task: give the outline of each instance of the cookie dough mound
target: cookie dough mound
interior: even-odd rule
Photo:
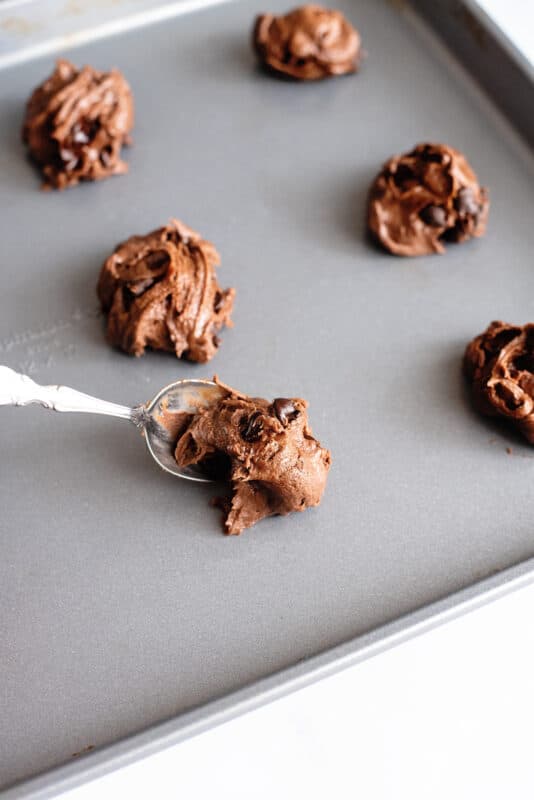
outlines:
[[[130,143],[129,133],[133,125],[133,102],[130,88],[118,69],[105,73],[86,66],[79,70],[67,60],[57,60],[55,72],[33,92],[28,102],[22,133],[23,140],[27,145],[31,157],[41,169],[45,186],[60,189],[78,184],[80,181],[97,180],[113,175],[125,173],[128,168],[120,156],[122,146]]]
[[[143,236],[133,236],[119,245],[102,266],[97,289],[102,308],[107,317],[107,338],[111,344],[135,356],[142,356],[146,347],[172,352],[178,357],[198,362],[205,362],[212,358],[220,343],[217,333],[224,325],[231,326],[230,316],[235,293],[234,289],[222,290],[217,282],[215,267],[221,261],[214,246],[175,218],[168,225]]]
[[[262,64],[271,71],[299,80],[315,80],[353,72],[358,69],[361,56],[360,38],[358,33],[340,12],[309,4],[295,9],[284,16],[275,16],[271,14],[264,14],[257,17],[253,32],[253,46]]]
[[[519,432],[525,436],[530,443],[534,445],[534,322],[520,326],[513,326],[500,321],[494,321],[488,327],[485,332],[475,338],[467,347],[464,358],[464,372],[470,384],[474,405],[479,412],[484,415],[504,418],[514,425]]]
[[[175,453],[177,463],[183,467],[194,464],[210,464],[215,459],[226,463],[226,477],[231,483],[231,497],[215,501],[223,510],[225,517],[224,527],[227,534],[238,534],[265,517],[278,514],[283,515],[318,505],[323,493],[331,461],[330,453],[314,438],[308,424],[306,401],[299,399],[277,398],[273,402],[244,395],[218,382],[227,394],[213,406],[202,409],[193,416],[178,440]]]
[[[452,147],[440,144],[419,144],[409,153],[394,157],[387,161],[371,186],[368,207],[368,226],[371,233],[385,249],[396,255],[413,256],[445,252],[443,241],[458,242],[482,236],[485,230],[489,207],[488,192],[478,184],[477,178],[463,155]]]

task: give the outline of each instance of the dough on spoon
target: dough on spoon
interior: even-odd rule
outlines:
[[[204,465],[212,468],[230,482],[231,490],[229,497],[213,501],[224,511],[224,529],[227,534],[239,534],[265,517],[278,514],[283,515],[318,505],[322,498],[331,462],[331,454],[313,437],[308,421],[306,401],[298,398],[277,398],[273,402],[260,398],[251,398],[224,385],[215,377],[215,381],[226,391],[226,395],[216,403],[191,415],[188,424],[181,429],[176,446],[175,457],[179,466],[184,467],[194,464]]]
[[[230,318],[235,294],[234,288],[221,290],[214,270],[220,259],[215,247],[181,222],[173,218],[168,225],[141,236],[133,236],[118,246],[102,267],[97,288],[102,308],[107,317],[107,337],[110,343],[130,354],[141,357],[146,347],[172,352],[178,357],[202,363],[212,359],[221,342],[217,334],[222,327],[232,325]]]
[[[34,91],[28,102],[22,134],[23,141],[27,144],[31,158],[41,168],[45,186],[60,189],[76,185],[81,181],[92,181],[127,172],[128,166],[121,158],[122,146],[130,143],[129,133],[133,125],[133,100],[129,86],[120,71],[100,72],[87,65],[78,70],[70,61],[59,59],[52,75]]]

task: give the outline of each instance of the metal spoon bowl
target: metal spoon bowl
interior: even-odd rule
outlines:
[[[168,418],[176,415],[178,423],[182,415],[195,413],[201,408],[209,406],[224,396],[224,391],[213,381],[197,379],[174,382],[163,388],[153,399],[145,405],[133,410],[134,418],[138,413],[140,417],[140,425],[143,429],[148,450],[162,469],[179,477],[200,482],[209,482],[213,479],[206,477],[202,467],[194,465],[187,467],[179,467],[174,457],[177,436],[173,434],[173,427]]]
[[[212,404],[224,396],[225,392],[219,385],[210,380],[198,379],[176,381],[161,389],[152,400],[132,408],[108,402],[60,385],[40,386],[27,376],[20,374],[5,366],[0,366],[0,405],[24,406],[35,403],[54,411],[90,413],[112,416],[130,421],[143,431],[147,447],[153,458],[162,469],[178,477],[199,482],[209,482],[213,479],[206,476],[201,467],[195,466],[181,468],[173,457],[179,426],[184,417]]]

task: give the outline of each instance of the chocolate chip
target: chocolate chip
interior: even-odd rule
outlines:
[[[434,151],[431,147],[427,146],[418,154],[416,151],[413,151],[411,155],[418,157],[424,162],[429,163],[442,163],[443,158],[441,153]]]
[[[525,353],[515,358],[513,363],[517,370],[525,371],[529,372],[534,373],[534,353]]]
[[[417,179],[415,174],[413,170],[406,164],[400,163],[397,168],[393,176],[393,179],[396,185],[401,189],[406,188],[406,184],[412,182],[416,183]]]
[[[509,344],[517,337],[521,335],[521,328],[511,326],[502,329],[495,334],[486,338],[483,343],[484,351],[492,357],[500,353],[501,350]],[[522,369],[517,366],[517,360],[514,358],[514,362],[517,368]]]
[[[300,412],[295,406],[291,399],[283,398],[276,398],[273,402],[274,411],[277,417],[284,427],[298,416]]]
[[[201,464],[202,469],[206,476],[218,481],[229,481],[230,479],[232,462],[230,457],[226,454],[222,452],[218,452],[202,460]]]
[[[128,286],[122,286],[122,304],[125,311],[128,312],[130,309],[135,299],[135,295]]]
[[[480,212],[480,207],[476,200],[472,189],[468,187],[464,187],[459,191],[453,205],[460,215],[465,216],[475,216]]]
[[[419,215],[425,224],[434,227],[445,227],[447,219],[447,215],[444,207],[431,204],[422,209]]]
[[[223,302],[223,296],[221,292],[220,291],[216,291],[214,299],[214,303],[213,308],[214,308],[214,312],[217,313],[221,310]]]
[[[220,325],[216,323],[213,323],[210,328],[210,332],[212,340],[212,343],[215,348],[219,347],[221,343],[221,338],[217,335]]]
[[[243,417],[240,424],[240,433],[241,437],[244,441],[251,442],[258,441],[263,430],[263,421],[261,418],[261,411],[256,411],[251,414],[250,417]]]
[[[462,240],[462,238],[465,238],[465,225],[460,218],[455,223],[452,227],[447,228],[441,233],[439,238],[443,241],[447,242],[456,243]]]
[[[509,411],[514,412],[521,404],[521,399],[515,395],[510,387],[504,382],[499,381],[494,383],[492,387],[496,395],[502,402]]]

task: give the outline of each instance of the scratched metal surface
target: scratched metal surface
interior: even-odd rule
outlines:
[[[41,409],[0,409],[0,785],[4,786],[193,707],[360,634],[532,555],[533,461],[529,447],[475,417],[468,406],[459,369],[464,343],[495,317],[522,323],[531,317],[533,289],[532,163],[508,126],[431,37],[388,4],[366,0],[338,4],[360,28],[369,56],[359,76],[300,86],[271,79],[256,70],[248,41],[252,18],[264,5],[257,0],[222,6],[86,46],[71,53],[76,62],[123,69],[135,93],[137,120],[128,176],[59,193],[43,193],[18,138],[27,94],[51,71],[51,58],[34,61],[0,74],[0,186],[3,288],[0,298],[0,362],[28,372],[40,382],[62,382],[120,403],[142,402],[173,378],[218,374],[239,389],[267,396],[302,395],[309,400],[313,430],[333,452],[334,464],[323,504],[315,511],[267,521],[237,539],[222,537],[208,488],[180,482],[156,470],[135,431],[120,421],[50,414]],[[175,214],[215,243],[222,254],[221,283],[238,287],[234,327],[210,367],[198,367],[155,353],[137,361],[108,349],[94,298],[99,265],[118,240],[162,223]],[[368,184],[384,159],[425,139],[445,140],[466,152],[493,200],[486,239],[451,248],[445,257],[398,260],[375,250],[364,237],[364,206]],[[272,10],[283,10],[284,0],[271,0]]]

